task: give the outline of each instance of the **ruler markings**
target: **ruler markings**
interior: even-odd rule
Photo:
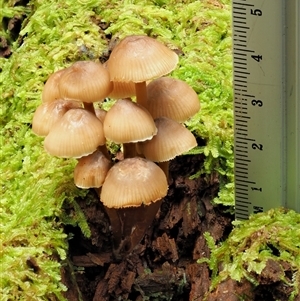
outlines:
[[[241,202],[240,202],[238,207],[236,207],[236,209],[242,212],[245,212],[247,210],[248,212],[248,208],[247,208],[250,203],[245,201],[245,198],[241,197],[239,197],[239,198]]]
[[[243,21],[234,21],[234,23],[239,24],[247,24],[247,22]],[[243,28],[248,28],[246,27],[240,27]]]
[[[235,116],[242,118],[249,119],[252,117],[248,116],[240,115],[239,114],[237,115]],[[237,112],[239,113],[239,111]]]
[[[243,192],[245,193],[241,192],[237,192],[236,196],[237,194],[237,198],[238,197],[242,199],[243,199],[247,200],[249,193],[248,195],[248,191],[247,193]]]
[[[256,51],[248,49],[235,48],[236,47],[232,48],[235,50],[247,52],[253,53]]]
[[[238,5],[245,6],[253,7],[254,5],[255,4],[251,4],[243,3],[233,2],[234,5]]]
[[[240,137],[241,139],[249,141],[253,141],[251,142],[255,141],[255,139],[249,138]],[[239,143],[243,143],[241,142],[239,141]]]
[[[256,184],[256,182],[250,181],[242,180],[243,183],[254,184]],[[242,181],[239,179],[237,179],[237,182]]]
[[[238,188],[236,189],[244,189],[248,190],[248,185],[247,184],[237,183],[236,187]]]
[[[234,9],[242,10],[246,10],[246,8],[244,7],[234,7]]]
[[[252,95],[246,94],[241,94],[244,96],[254,98],[256,96]]]
[[[240,153],[247,153],[247,149],[246,151],[242,151],[244,150],[240,148],[238,149],[236,146],[236,150],[235,148],[237,155],[240,155]]]
[[[271,199],[283,193],[282,182],[283,173],[281,160],[283,152],[283,146],[274,148],[275,145],[283,145],[275,135],[280,136],[282,132],[283,119],[282,114],[283,109],[280,97],[284,94],[282,84],[284,76],[283,71],[284,54],[281,46],[285,43],[284,38],[284,8],[285,0],[266,0],[262,3],[255,0],[240,0],[232,2],[233,18],[233,35],[234,99],[235,159],[236,219],[246,219],[252,213],[266,210],[270,204],[263,200],[268,193]],[[269,174],[269,180],[266,174],[266,169]],[[292,4],[298,0],[291,0]],[[295,10],[297,4],[293,4]],[[268,161],[273,163],[268,165]],[[265,170],[262,174],[260,170]]]
[[[244,210],[247,206],[249,203],[244,201],[244,200],[246,200],[249,198],[244,196],[242,196],[237,197],[241,200],[243,200],[244,202],[244,204],[242,204],[239,206],[239,210],[244,211]],[[247,210],[248,212],[248,207]]]
[[[235,209],[238,211],[242,214],[247,214],[248,212],[248,210],[249,202],[245,202],[244,199],[246,198],[238,198],[242,200],[241,201],[242,204],[238,207]]]
[[[237,162],[239,161],[238,159],[235,165],[248,166],[248,163],[246,163],[250,161],[251,160],[245,161],[247,160],[242,160],[241,162]]]
[[[238,28],[250,29],[250,28],[246,26],[236,25],[234,25]],[[244,33],[246,31],[239,31]]]
[[[246,66],[235,66],[236,70],[237,69],[247,70]]]
[[[241,70],[237,70],[234,72],[241,74],[248,74],[246,75],[251,74],[249,72],[239,71]],[[247,77],[246,76],[246,78],[247,78]]]

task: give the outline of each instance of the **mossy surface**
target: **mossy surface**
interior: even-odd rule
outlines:
[[[299,293],[300,285],[300,215],[292,210],[286,210],[282,208],[276,208],[265,213],[261,213],[250,216],[249,220],[234,222],[235,227],[226,241],[217,246],[211,236],[207,232],[205,235],[211,250],[211,254],[209,259],[201,259],[197,262],[207,262],[212,272],[212,282],[211,289],[215,289],[217,284],[229,278],[239,281],[246,279],[256,286],[260,284],[258,278],[265,268],[270,260],[278,263],[280,267],[281,271],[279,278],[290,291],[289,300],[295,300]]]

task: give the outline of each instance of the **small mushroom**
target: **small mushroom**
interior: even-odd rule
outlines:
[[[106,158],[102,152],[98,150],[89,155],[79,158],[78,162],[74,170],[74,181],[76,186],[80,188],[86,189],[91,188],[100,188],[103,184],[108,171],[112,167],[112,162]]]
[[[173,78],[167,77],[161,77],[150,82],[147,86],[147,102],[146,107],[151,114],[154,119],[160,117],[166,117],[170,118],[179,122],[184,122],[197,113],[200,109],[200,102],[198,96],[194,90],[185,82],[181,80]]]
[[[65,113],[63,117],[56,123],[50,131],[44,142],[44,147],[49,154],[60,157],[68,158],[72,157],[77,158],[93,153],[97,149],[99,145],[104,145],[106,141],[104,136],[102,123],[94,114],[82,108],[71,109]]]
[[[110,80],[109,74],[106,68],[104,68],[102,64],[91,61],[78,61],[68,68],[65,71],[62,75],[59,82],[59,89],[61,97],[67,99],[71,99],[83,102],[85,109],[89,110],[94,113],[93,102],[102,101],[113,90],[113,86]]]
[[[35,134],[39,136],[47,136],[49,132],[53,126],[66,112],[72,108],[80,108],[80,104],[76,101],[59,99],[53,101],[47,102],[43,102],[36,110],[33,117],[32,124],[32,129]]]
[[[138,103],[144,106],[147,100],[146,81],[165,75],[174,70],[178,62],[178,57],[176,53],[168,48],[157,40],[143,35],[132,35],[126,37],[117,44],[112,51],[109,60],[107,61],[107,65],[110,75],[111,80],[115,82],[135,82],[137,104]]]
[[[117,143],[123,144],[125,158],[132,157],[136,156],[135,143],[139,141],[144,141],[152,138],[157,132],[157,130],[153,119],[149,112],[143,107],[138,104],[133,102],[129,99],[120,99],[116,101],[116,102],[107,113],[105,117],[103,125],[105,137],[108,139]]]
[[[62,69],[60,70],[59,70],[50,75],[45,84],[42,93],[42,101],[43,103],[47,102],[51,102],[57,100],[61,98],[58,86],[61,77],[66,70],[67,69]]]
[[[115,255],[118,259],[132,251],[134,247],[138,244],[144,235],[147,228],[151,225],[159,208],[163,197],[166,196],[168,188],[166,176],[163,172],[154,162],[139,157],[125,159],[115,164],[109,171],[107,175],[101,191],[100,198],[104,205],[111,222],[113,237],[113,243]]]
[[[182,154],[188,151],[197,146],[197,142],[193,134],[186,128],[181,124],[171,119],[164,117],[159,118],[155,119],[155,123],[158,130],[157,134],[150,140],[138,143],[138,152],[144,155],[148,159],[155,162],[158,162],[160,167],[162,168],[165,173],[167,178],[169,173],[169,161],[177,156]]]

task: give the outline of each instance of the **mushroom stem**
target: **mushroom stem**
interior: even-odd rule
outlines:
[[[165,161],[163,162],[159,162],[158,165],[164,172],[166,176],[167,179],[169,179],[169,162],[171,161]]]
[[[123,149],[124,159],[127,158],[132,158],[137,156],[136,145],[135,143],[124,143],[123,145]]]
[[[143,82],[135,83],[136,96],[136,100],[138,104],[143,105],[141,106],[146,107],[147,100],[147,96],[146,81]]]
[[[84,108],[86,110],[90,112],[95,115],[96,115],[93,103],[89,103],[83,102]]]
[[[117,208],[109,208],[105,206],[106,212],[110,220],[112,230],[113,240],[113,252],[116,259],[119,260],[123,259],[125,256],[132,252],[136,245],[141,241],[144,236],[146,231],[152,223],[159,209],[162,202],[162,199],[148,205],[142,205],[138,207]]]
[[[102,152],[105,157],[110,160],[111,160],[111,157],[108,151],[106,144],[98,146],[98,150]]]

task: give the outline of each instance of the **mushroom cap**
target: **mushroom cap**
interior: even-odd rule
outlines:
[[[58,86],[60,80],[62,76],[66,69],[62,69],[60,70],[59,70],[50,75],[45,84],[42,93],[42,102],[51,102],[60,99],[60,94]]]
[[[129,99],[120,99],[116,101],[116,102],[107,113],[105,117],[103,125],[105,137],[110,140],[116,143],[127,143],[147,140],[152,138],[157,132],[157,130],[153,119],[149,112],[143,107],[138,104],[133,102]]]
[[[101,63],[90,61],[78,61],[71,66],[67,68],[61,77],[59,84],[59,89],[61,97],[68,99],[72,99],[88,103],[90,103],[98,101],[102,101],[112,90],[113,86],[110,81],[110,77],[107,69],[103,67]]]
[[[181,80],[168,77],[162,77],[154,80],[147,85],[147,102],[146,107],[151,114],[154,119],[162,116],[170,118],[179,122],[184,122],[197,113],[200,109],[200,103],[198,97],[195,91],[185,82]]]
[[[33,117],[32,125],[32,129],[35,134],[39,136],[47,136],[49,132],[55,123],[69,110],[73,108],[80,108],[80,104],[78,102],[70,100],[64,100],[60,99],[54,101],[42,103],[36,110]]]
[[[177,54],[155,39],[142,35],[132,35],[126,37],[117,44],[112,51],[107,64],[111,80],[119,82],[143,82],[169,73],[174,70],[178,62],[178,58]]]
[[[107,173],[112,166],[112,162],[106,158],[102,152],[97,149],[95,152],[87,156],[81,157],[78,161],[77,165],[75,166],[74,173],[74,182],[77,187],[86,189],[91,187],[97,188],[101,187],[104,182]]]
[[[168,186],[166,177],[164,173],[155,163],[140,157],[136,157],[132,158],[128,158],[115,164],[109,171],[107,175],[101,191],[100,199],[107,208],[116,208],[137,207],[143,205],[149,205],[153,202],[155,202],[162,198],[167,194]]]
[[[198,145],[194,136],[188,129],[178,122],[165,117],[161,117],[154,120],[158,130],[157,135],[150,140],[138,143],[138,152],[143,154],[146,158],[155,162],[162,162],[171,160],[177,156],[183,154]]]
[[[105,139],[103,131],[103,126],[100,120],[92,113],[81,108],[76,109],[71,109],[65,113],[61,119],[55,124],[44,141],[44,146],[47,152],[51,155],[66,158],[72,157],[79,158],[94,152],[99,145],[105,144]]]

